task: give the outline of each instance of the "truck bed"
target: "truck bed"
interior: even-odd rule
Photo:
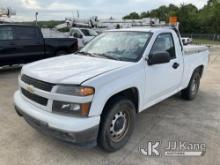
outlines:
[[[184,46],[184,73],[183,78],[184,76],[183,83],[183,87],[185,87],[187,86],[193,71],[195,70],[193,69],[199,67],[197,66],[202,66],[206,67],[208,63],[209,59],[209,52],[208,47],[204,46],[190,45],[186,46]]]
[[[208,50],[208,47],[204,46],[194,45],[188,45],[183,47],[184,51],[184,55],[191,55],[197,53],[203,52]]]

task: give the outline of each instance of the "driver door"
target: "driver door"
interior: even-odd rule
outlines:
[[[146,73],[146,81],[145,100],[148,102],[156,100],[166,95],[168,95],[176,91],[177,90],[181,82],[182,75],[182,71],[183,67],[179,64],[181,64],[181,58],[178,58],[175,47],[174,43],[173,34],[171,33],[162,33],[157,36],[157,37],[151,49],[150,55],[151,54],[155,52],[166,51],[170,54],[171,58],[170,62],[161,64],[150,65],[146,65],[145,71]]]

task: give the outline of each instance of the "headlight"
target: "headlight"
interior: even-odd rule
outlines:
[[[58,87],[56,92],[60,94],[70,95],[79,96],[86,96],[93,95],[95,92],[94,88],[90,87],[76,86],[61,85],[59,86]]]
[[[52,111],[58,113],[67,114],[71,114],[83,116],[88,116],[90,108],[90,103],[75,103],[59,101],[54,100],[53,102],[53,106]],[[90,87],[77,86],[65,85],[59,85],[56,91],[56,93],[67,95],[78,96],[89,96],[94,94],[95,92],[94,88]]]
[[[54,100],[53,105],[52,111],[56,113],[69,114],[84,116],[88,116],[90,107],[90,103],[84,103],[80,104],[76,103],[72,103],[59,101],[55,101]]]

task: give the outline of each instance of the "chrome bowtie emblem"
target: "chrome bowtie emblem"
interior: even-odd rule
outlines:
[[[34,87],[31,85],[27,85],[27,91],[31,93],[34,93]]]

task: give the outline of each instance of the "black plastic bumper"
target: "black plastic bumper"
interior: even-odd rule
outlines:
[[[88,147],[92,147],[96,146],[97,142],[97,138],[98,132],[99,127],[97,126],[91,128],[81,132],[67,132],[62,130],[58,130],[53,128],[50,128],[46,122],[40,121],[28,115],[23,112],[19,108],[15,106],[15,109],[19,116],[22,116],[32,127],[46,135],[55,137],[56,138],[66,142],[70,142],[78,145]]]

